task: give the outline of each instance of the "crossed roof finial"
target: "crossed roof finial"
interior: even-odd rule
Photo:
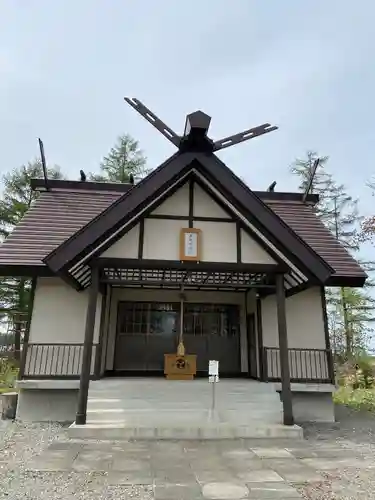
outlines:
[[[240,133],[229,136],[217,141],[210,139],[207,134],[211,120],[211,117],[199,110],[187,115],[185,124],[184,135],[180,136],[176,133],[162,121],[138,99],[125,97],[125,101],[135,109],[161,133],[178,148],[182,151],[198,151],[196,150],[214,152],[226,148],[272,131],[279,128],[276,126],[272,126],[268,123],[246,130]]]

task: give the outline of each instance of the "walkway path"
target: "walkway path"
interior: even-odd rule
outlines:
[[[100,500],[104,499],[173,500],[288,499],[303,498],[313,500],[375,499],[375,418],[369,414],[362,418],[356,413],[336,424],[307,426],[306,440],[248,440],[196,441],[80,442],[67,439],[66,431],[58,426],[7,424],[0,425],[0,498],[15,500]]]
[[[31,466],[31,470],[40,473],[59,472],[94,472],[93,480],[99,490],[107,494],[111,491],[132,491],[139,497],[161,500],[233,499],[256,498],[302,498],[302,491],[324,488],[325,473],[345,468],[365,469],[375,466],[373,456],[364,454],[345,443],[341,445],[306,441],[247,441],[194,442],[189,441],[181,442],[89,442],[83,443],[63,441],[53,443]],[[341,489],[347,486],[344,482],[335,489]]]

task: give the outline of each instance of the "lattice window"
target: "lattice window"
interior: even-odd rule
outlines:
[[[232,305],[208,304],[198,304],[186,303],[184,310],[184,333],[188,335],[197,335],[195,336],[211,335],[229,337],[237,335],[239,331],[239,313],[238,306]]]
[[[131,335],[163,334],[163,332],[174,327],[172,323],[176,322],[175,317],[179,313],[180,307],[179,303],[132,302],[122,302],[119,304],[118,323],[119,330],[122,334]]]
[[[127,335],[170,335],[171,332],[178,329],[179,322],[180,306],[178,302],[169,303],[141,302],[120,302],[119,307],[118,323],[119,333]],[[235,305],[184,303],[184,333],[188,335],[203,336],[213,336],[230,337],[238,335],[239,331],[239,308]]]

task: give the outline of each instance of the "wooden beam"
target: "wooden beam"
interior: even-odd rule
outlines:
[[[92,358],[92,352],[94,331],[98,292],[99,292],[99,272],[97,268],[93,268],[92,271],[91,286],[89,290],[89,296],[86,317],[85,335],[84,342],[82,361],[78,399],[78,404],[76,418],[76,425],[82,425],[86,424],[87,406],[87,402],[89,386]]]
[[[287,324],[286,315],[286,301],[284,285],[284,275],[280,273],[276,275],[276,289],[277,311],[278,332],[279,340],[280,359],[281,377],[281,393],[283,408],[284,425],[293,425],[294,423],[292,403],[292,397],[290,381],[289,359],[288,352]]]
[[[218,262],[208,262],[203,261],[199,263],[193,262],[182,262],[175,260],[165,260],[143,259],[140,261],[139,259],[117,258],[98,258],[92,261],[95,266],[101,268],[138,269],[145,269],[156,270],[160,269],[201,271],[205,272],[216,271],[229,273],[234,272],[263,273],[276,274],[276,273],[287,272],[287,268],[277,264],[253,264]]]
[[[171,215],[153,214],[145,215],[145,219],[168,220],[190,221],[190,219],[190,216]],[[226,217],[217,217],[195,216],[191,218],[191,219],[195,221],[210,222],[216,222],[233,223],[236,221],[232,218]]]
[[[237,259],[237,263],[241,263],[242,261],[242,248],[241,239],[242,241],[241,234],[241,225],[239,221],[237,221],[236,224],[236,247],[237,255],[236,253]]]
[[[144,218],[142,218],[139,223],[139,232],[138,251],[138,259],[142,259],[143,257],[144,237],[144,227],[145,223]]]
[[[190,177],[189,182],[189,214],[188,218],[189,222],[189,228],[193,228],[194,207],[194,181],[193,177]]]
[[[250,284],[223,282],[205,283],[201,282],[191,283],[182,280],[182,281],[144,280],[122,280],[107,278],[103,278],[101,283],[109,284],[113,286],[143,286],[147,287],[148,285],[152,287],[157,286],[163,286],[179,288],[182,284],[187,287],[197,287],[202,289],[216,287],[235,289],[239,288],[243,290],[258,288],[264,289],[265,288],[271,288],[273,291],[275,287],[272,285],[265,285],[261,283],[248,283]]]

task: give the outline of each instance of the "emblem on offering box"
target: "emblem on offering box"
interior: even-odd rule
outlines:
[[[182,228],[180,235],[180,261],[200,261],[201,230],[196,228]]]

